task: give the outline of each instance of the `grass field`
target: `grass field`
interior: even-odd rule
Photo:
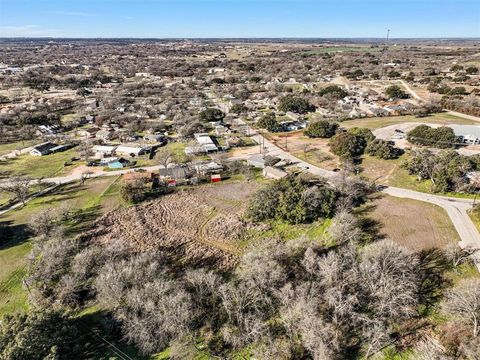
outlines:
[[[441,208],[435,205],[419,201],[383,195],[367,206],[365,211],[369,217],[379,224],[378,229],[378,233],[382,236],[392,240],[414,251],[418,251],[433,248],[443,248],[449,244],[459,242],[460,238],[446,212]]]
[[[378,117],[366,118],[343,121],[340,126],[347,128],[362,127],[372,129],[372,130],[397,124],[412,122],[422,122],[445,125],[449,124],[468,125],[480,125],[480,123],[475,121],[462,118],[446,113],[438,113],[424,118],[418,118],[412,115],[384,117]]]
[[[20,150],[27,147],[32,146],[41,142],[42,141],[36,140],[27,140],[23,141],[20,141],[11,143],[1,144],[0,145],[0,156],[7,154],[16,150]]]
[[[68,206],[81,211],[84,221],[76,224],[71,230],[79,231],[98,214],[108,211],[123,204],[118,194],[119,188],[119,177],[110,177],[109,178],[89,179],[82,187],[78,184],[67,184],[54,193],[39,197],[30,202],[23,208],[13,210],[0,218],[0,223],[8,224],[14,233],[12,239],[0,246],[0,316],[15,311],[20,311],[26,308],[26,294],[22,287],[22,279],[26,270],[26,258],[32,246],[26,227],[31,216],[49,207]]]
[[[29,176],[34,178],[51,177],[63,174],[72,170],[75,166],[80,165],[80,161],[75,162],[69,166],[64,166],[65,162],[70,162],[73,157],[77,157],[78,155],[75,149],[70,149],[66,151],[45,156],[33,156],[29,154],[23,155],[12,159],[8,159],[4,161],[0,161],[0,178],[16,175],[20,175]]]
[[[304,54],[309,55],[321,55],[326,53],[345,52],[375,52],[379,51],[379,48],[362,47],[352,46],[333,46],[331,47],[325,47],[313,49],[308,51],[304,52]]]

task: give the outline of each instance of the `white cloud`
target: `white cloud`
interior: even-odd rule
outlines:
[[[37,25],[21,25],[17,26],[0,26],[0,37],[50,37],[59,36],[59,31],[55,29],[49,29],[43,28]]]
[[[49,11],[45,13],[51,14],[64,16],[68,16],[87,17],[93,17],[97,16],[96,14],[80,12],[68,11]]]

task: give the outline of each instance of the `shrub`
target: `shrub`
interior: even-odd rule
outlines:
[[[208,108],[200,112],[199,116],[202,121],[208,122],[212,122],[221,121],[224,119],[225,115],[222,111],[216,108]]]
[[[321,89],[318,93],[318,95],[323,96],[328,95],[333,98],[340,99],[345,97],[348,96],[348,92],[347,92],[343,89],[337,85],[331,85]]]
[[[446,127],[432,128],[427,125],[420,125],[407,133],[407,139],[410,143],[420,145],[429,146],[433,146],[439,148],[449,148],[454,147],[456,142],[457,138],[452,128]]]
[[[309,223],[321,218],[331,217],[333,214],[337,197],[336,191],[332,189],[325,184],[312,184],[300,176],[290,175],[285,178],[277,180],[271,184],[260,190],[253,196],[246,215],[255,221],[261,221],[279,219],[292,223]]]
[[[388,98],[395,99],[404,99],[409,98],[409,95],[405,92],[398,86],[396,85],[391,85],[393,86],[389,86],[385,91],[385,93]]]
[[[330,122],[326,120],[321,120],[309,124],[307,128],[304,130],[304,134],[311,138],[329,138],[335,135],[338,128],[338,124],[336,123]]]
[[[143,179],[139,179],[133,182],[128,182],[122,185],[120,189],[120,193],[123,200],[127,202],[136,203],[143,201],[146,197],[146,191],[145,182]]]
[[[275,132],[279,130],[280,127],[277,121],[274,113],[268,113],[258,120],[257,125],[259,127],[267,130],[271,132]]]
[[[349,133],[360,137],[364,139],[366,143],[368,143],[375,139],[375,137],[371,130],[367,128],[364,128],[354,127],[350,129],[349,128],[348,133]]]
[[[380,139],[375,139],[368,144],[365,150],[367,154],[380,158],[385,160],[398,158],[402,150],[394,147],[394,143],[391,141],[387,141]]]
[[[304,114],[310,112],[315,111],[315,107],[308,102],[308,100],[298,97],[290,95],[280,98],[280,102],[278,107],[280,111],[287,112],[294,112],[300,114]]]
[[[330,149],[334,154],[343,158],[354,158],[358,156],[363,154],[366,146],[366,142],[364,138],[347,132],[336,134],[330,141]]]

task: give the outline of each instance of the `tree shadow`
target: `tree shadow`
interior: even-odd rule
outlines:
[[[421,312],[427,315],[439,301],[443,294],[443,290],[447,287],[451,285],[451,281],[444,277],[444,273],[449,269],[450,264],[441,250],[437,249],[426,249],[428,250],[423,250],[418,253],[419,264],[417,272],[420,280],[419,296],[420,302],[425,307]]]
[[[15,224],[10,220],[6,221],[0,221],[0,251],[8,248],[20,245],[27,241],[31,235],[31,233],[28,228],[27,224]]]
[[[81,233],[90,230],[95,220],[100,216],[102,208],[100,204],[86,209],[82,209],[78,210],[73,214],[71,219],[68,222],[66,233],[68,235],[73,235]]]
[[[103,359],[126,358],[145,360],[149,358],[141,355],[135,347],[126,343],[123,338],[119,324],[112,317],[108,312],[101,311],[91,313],[76,317],[71,319],[72,324],[78,329],[79,333],[77,344],[83,344],[78,350],[78,359]]]
[[[374,203],[370,202],[365,204],[355,211],[358,217],[358,224],[363,234],[362,238],[361,243],[365,245],[373,242],[385,239],[386,234],[382,233],[382,230],[384,226],[382,223],[370,217],[371,213],[378,207]]]

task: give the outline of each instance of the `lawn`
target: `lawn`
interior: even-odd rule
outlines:
[[[401,188],[427,193],[433,193],[431,189],[433,183],[429,180],[418,181],[417,177],[409,174],[407,170],[403,169],[401,165],[408,155],[404,155],[397,159],[389,160],[384,160],[368,155],[364,155],[360,166],[362,171],[362,175],[374,181],[378,184]],[[476,196],[473,194],[449,192],[447,193],[434,193],[437,195],[441,195],[459,198],[467,198],[472,199]]]
[[[27,147],[40,143],[40,141],[38,140],[26,140],[24,141],[20,141],[11,143],[1,144],[0,145],[0,156],[7,154],[16,150],[20,150]]]
[[[445,125],[451,124],[466,125],[479,125],[479,122],[462,118],[446,113],[437,113],[430,116],[422,118],[418,118],[412,115],[383,117],[375,117],[349,120],[341,122],[341,126],[346,128],[359,127],[368,128],[372,130],[385,127],[392,125],[411,122],[421,122]]]
[[[442,208],[435,205],[419,201],[385,195],[381,195],[371,203],[367,204],[361,212],[374,221],[379,235],[392,240],[414,251],[435,248],[443,248],[449,244],[459,242],[460,238],[447,214]]]
[[[123,204],[119,196],[119,177],[105,177],[107,178],[90,179],[82,186],[77,183],[64,185],[54,193],[35,198],[24,207],[11,211],[0,218],[0,223],[8,224],[13,232],[12,238],[0,246],[0,318],[3,314],[21,310],[26,308],[26,295],[22,285],[22,280],[26,270],[26,258],[32,247],[31,240],[26,229],[31,216],[49,207],[69,206],[80,211],[83,221],[71,226],[70,230],[78,232],[98,215]]]
[[[0,177],[6,177],[16,175],[20,175],[29,176],[35,178],[52,177],[64,174],[72,170],[76,166],[80,165],[80,161],[73,162],[73,164],[65,167],[65,163],[71,162],[71,159],[78,156],[78,155],[75,149],[70,149],[63,152],[42,156],[33,156],[29,154],[23,155],[12,159],[8,159],[4,161],[0,161]]]
[[[259,229],[248,230],[245,239],[245,246],[264,240],[277,237],[284,241],[294,240],[303,237],[311,241],[314,241],[322,239],[326,239],[327,231],[331,224],[331,219],[327,219],[322,221],[318,221],[311,224],[290,224],[284,221],[277,220],[269,222],[270,228],[267,230],[257,230]]]

